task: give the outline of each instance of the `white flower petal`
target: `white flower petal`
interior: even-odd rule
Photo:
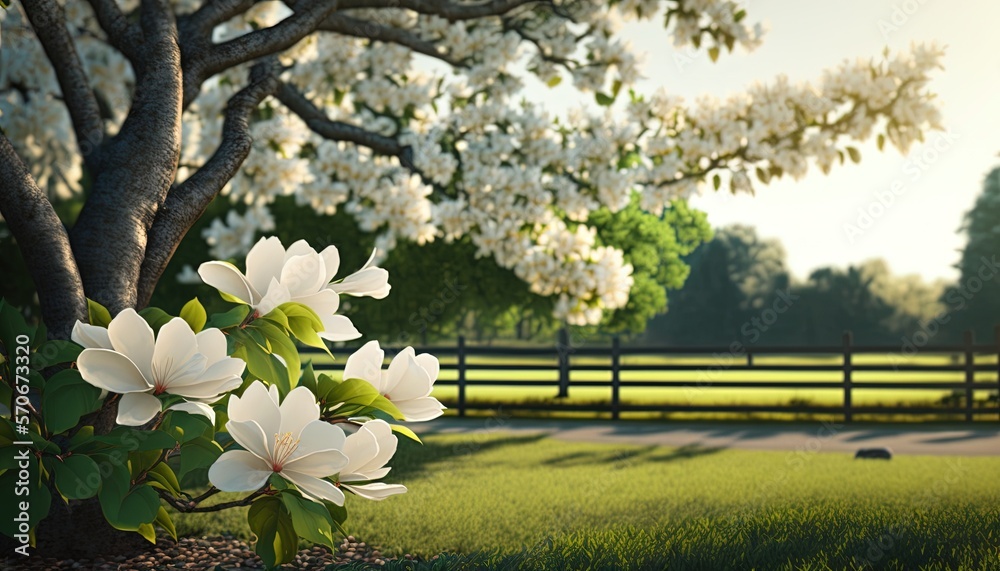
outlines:
[[[442,415],[445,408],[435,397],[423,397],[421,398],[399,402],[392,401],[404,416],[406,421],[414,422],[431,420]]]
[[[326,277],[324,283],[329,283],[335,276],[339,270],[340,262],[340,258],[338,249],[335,246],[331,245],[325,248],[319,255],[323,258],[326,271]]]
[[[169,407],[169,410],[175,410],[204,416],[209,419],[211,424],[214,425],[216,417],[214,409],[206,403],[193,401],[185,401]]]
[[[394,358],[389,368],[388,377],[389,381],[383,394],[393,402],[410,400],[428,396],[432,389],[432,380],[427,371],[419,365],[411,351],[410,353],[402,352]],[[397,367],[397,361],[402,363]]]
[[[127,426],[140,426],[152,420],[162,409],[162,404],[156,397],[149,393],[137,393],[132,393],[124,394],[118,404],[117,424]]]
[[[240,450],[226,451],[213,463],[208,472],[209,481],[217,488],[226,492],[242,492],[260,489],[266,482],[269,477],[273,473],[264,461],[249,452]]]
[[[388,282],[389,276],[386,269],[375,267],[368,267],[348,276],[338,283],[330,285],[337,293],[359,297],[365,296],[380,299],[387,297],[392,287]]]
[[[313,393],[307,387],[297,387],[286,395],[279,408],[281,418],[278,433],[290,433],[298,439],[304,428],[310,423],[318,420],[320,416],[320,408]]]
[[[285,250],[278,237],[269,237],[260,239],[248,253],[246,259],[246,277],[250,285],[259,292],[266,291],[272,279],[278,278],[280,276],[285,254]]]
[[[152,369],[154,378],[149,379],[163,386],[170,386],[170,381],[180,381],[198,375],[204,371],[207,359],[198,353],[198,344],[195,334],[187,322],[177,316],[161,327],[157,335],[155,346],[152,356]]]
[[[384,359],[384,352],[377,341],[370,341],[350,355],[346,361],[343,376],[344,380],[353,378],[364,379],[381,391],[382,379],[381,371]]]
[[[322,338],[333,342],[353,340],[361,337],[361,333],[357,330],[348,317],[341,315],[333,315],[331,316],[320,316],[324,326],[324,331],[317,333]]]
[[[252,420],[244,421],[236,421],[230,420],[226,425],[226,430],[234,440],[249,452],[269,464],[273,458],[273,435],[267,434],[257,422]]]
[[[250,305],[255,305],[260,297],[245,276],[234,266],[226,262],[214,261],[204,263],[199,266],[198,273],[205,283]]]
[[[324,480],[305,474],[286,469],[281,471],[281,476],[296,486],[303,495],[315,501],[328,500],[339,506],[343,506],[345,499],[343,492],[329,481]]]
[[[234,395],[230,398],[228,406],[228,413],[230,421],[255,421],[261,426],[265,434],[270,435],[278,432],[281,422],[279,408],[270,394],[270,389],[263,383],[255,380],[239,397]]]
[[[299,443],[297,449],[290,458],[295,459],[315,452],[327,450],[343,450],[346,436],[340,427],[321,421],[316,420],[306,425],[298,436]],[[337,472],[331,472],[323,476],[331,475]]]
[[[390,496],[404,493],[408,490],[405,486],[396,484],[388,484],[377,482],[363,485],[352,485],[344,484],[343,487],[363,498],[376,501],[380,501]]]
[[[154,333],[152,329],[144,319],[133,309],[127,308],[117,315],[111,322],[108,329],[110,340],[115,351],[125,355],[137,366],[147,380],[152,383],[154,380],[151,369],[155,346]]]
[[[108,332],[106,328],[92,325],[77,321],[73,328],[71,335],[71,340],[85,348],[94,348],[113,349]]]
[[[320,478],[330,476],[338,473],[347,462],[347,458],[341,450],[329,449],[311,453],[307,455],[290,459],[284,463],[284,470],[292,470],[296,472]]]
[[[416,355],[415,359],[420,366],[428,373],[432,383],[437,380],[440,372],[440,367],[439,360],[433,355],[427,353]]]
[[[77,359],[77,365],[83,379],[90,384],[101,389],[117,393],[145,392],[153,387],[145,378],[142,373],[130,359],[124,355],[109,349],[84,349]]]
[[[281,271],[280,281],[288,290],[292,298],[310,295],[318,291],[326,285],[326,269],[322,257],[314,253],[309,255],[294,256],[286,262]]]
[[[197,347],[197,351],[205,356],[209,361],[210,365],[227,356],[228,349],[225,334],[220,330],[216,328],[207,328],[196,334]]]

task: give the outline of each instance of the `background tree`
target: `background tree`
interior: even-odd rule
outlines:
[[[786,289],[790,283],[785,251],[779,240],[759,238],[755,228],[743,225],[733,225],[719,229],[712,240],[697,249],[686,259],[691,267],[690,274],[682,289],[671,297],[668,313],[653,320],[650,325],[648,339],[678,344],[726,344],[741,338],[740,329],[753,312],[772,302],[777,291]]]
[[[623,1],[561,0],[290,0],[284,3],[249,0],[88,0],[20,0],[4,12],[0,114],[0,211],[35,285],[42,317],[52,337],[66,339],[75,321],[87,319],[87,297],[117,313],[145,306],[184,236],[219,194],[253,207],[216,225],[208,238],[230,258],[253,243],[242,238],[270,216],[267,206],[286,194],[322,213],[345,211],[386,251],[399,243],[468,240],[479,255],[512,272],[536,295],[553,298],[557,318],[589,325],[627,304],[635,279],[623,250],[597,244],[590,213],[627,208],[637,191],[642,208],[655,214],[705,184],[750,192],[752,172],[763,183],[782,176],[802,177],[813,160],[821,170],[858,153],[849,143],[877,136],[903,150],[939,121],[927,84],[941,51],[923,46],[891,59],[845,63],[814,85],[791,85],[785,78],[752,87],[742,95],[692,106],[662,93],[644,96],[628,89],[639,75],[635,57],[614,33],[619,16],[641,19],[662,18],[676,45],[704,47],[712,58],[739,45],[752,49],[761,40],[738,3],[724,0]],[[556,117],[521,99],[521,87],[533,77],[553,86],[565,79],[612,112],[579,111]],[[113,550],[116,534],[88,507],[54,510],[41,543],[57,554],[83,528]],[[107,429],[115,407],[108,406],[93,423],[98,432]],[[83,199],[79,210],[52,205],[74,195]]]
[[[960,276],[957,284],[952,284],[940,299],[949,310],[948,321],[943,328],[952,339],[960,338],[962,331],[973,330],[980,341],[993,339],[993,329],[1000,319],[1000,276],[994,260],[1000,260],[1000,167],[991,171],[985,178],[982,191],[973,207],[966,215],[960,231],[967,235],[967,242],[958,265]]]

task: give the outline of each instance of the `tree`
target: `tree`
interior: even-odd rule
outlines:
[[[779,240],[759,238],[755,228],[743,225],[732,225],[717,230],[713,239],[697,249],[686,259],[691,267],[690,275],[680,291],[671,297],[668,314],[656,318],[650,326],[650,338],[677,344],[727,344],[742,338],[741,327],[753,314],[772,302],[777,291],[788,288],[790,279],[785,260],[787,254]]]
[[[760,40],[737,3],[720,0],[698,2],[490,0],[291,0],[284,4],[253,1],[94,0],[63,4],[56,0],[20,0],[5,13],[0,109],[0,211],[36,287],[42,317],[53,339],[68,339],[75,322],[88,320],[88,297],[114,314],[145,307],[183,237],[219,194],[253,206],[258,221],[276,196],[289,195],[323,213],[344,209],[387,250],[397,242],[468,239],[478,254],[515,273],[534,293],[555,298],[559,319],[590,324],[626,304],[633,280],[622,250],[590,243],[589,213],[602,207],[621,211],[639,192],[641,207],[654,213],[705,184],[750,192],[752,171],[763,184],[781,176],[804,176],[811,159],[823,170],[858,153],[848,142],[877,136],[905,150],[939,119],[926,85],[941,51],[925,46],[885,61],[845,63],[815,86],[790,84],[785,78],[752,87],[745,95],[691,106],[661,93],[645,96],[628,89],[638,75],[634,56],[613,33],[617,15],[645,19],[664,16],[677,45],[705,46],[712,58],[739,45],[752,49]],[[555,119],[517,95],[528,75],[554,86],[565,77],[612,112],[582,111]],[[53,207],[61,196],[83,194],[80,212]],[[227,243],[233,228],[218,225],[214,243]],[[113,405],[101,410],[105,420],[115,418]]]
[[[967,242],[958,265],[960,276],[958,283],[950,286],[941,298],[949,312],[946,325],[953,338],[960,338],[962,330],[973,330],[980,340],[991,339],[1000,314],[1000,280],[996,280],[1000,269],[996,262],[997,243],[1000,238],[1000,167],[991,171],[985,178],[982,191],[973,207],[966,215],[961,229],[967,236]]]

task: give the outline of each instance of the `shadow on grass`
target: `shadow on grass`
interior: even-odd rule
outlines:
[[[485,435],[481,438],[467,437],[453,443],[444,443],[433,441],[425,441],[422,445],[406,438],[401,439],[392,463],[394,476],[398,478],[420,476],[429,471],[435,464],[452,461],[457,457],[470,456],[502,448],[534,444],[547,438],[546,433],[497,437]]]
[[[725,449],[717,447],[707,447],[691,444],[657,454],[658,451],[664,451],[662,446],[651,445],[640,448],[632,448],[621,450],[575,452],[547,459],[542,464],[557,467],[565,467],[588,466],[599,464],[611,465],[615,468],[621,469],[639,463],[664,463],[690,459],[713,454]]]

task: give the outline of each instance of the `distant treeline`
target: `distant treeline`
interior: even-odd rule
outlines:
[[[692,270],[682,289],[670,293],[667,312],[649,321],[643,341],[676,344],[728,344],[736,340],[746,344],[839,344],[843,331],[852,330],[857,344],[917,344],[955,342],[961,339],[963,330],[973,330],[980,342],[994,339],[994,326],[1000,323],[1000,168],[987,175],[983,192],[959,229],[968,237],[959,265],[961,275],[956,283],[928,282],[915,275],[893,276],[885,260],[877,259],[844,269],[827,267],[814,270],[804,282],[792,279],[787,268],[785,251],[779,241],[760,238],[751,226],[730,226],[717,231],[714,238],[685,258]]]

